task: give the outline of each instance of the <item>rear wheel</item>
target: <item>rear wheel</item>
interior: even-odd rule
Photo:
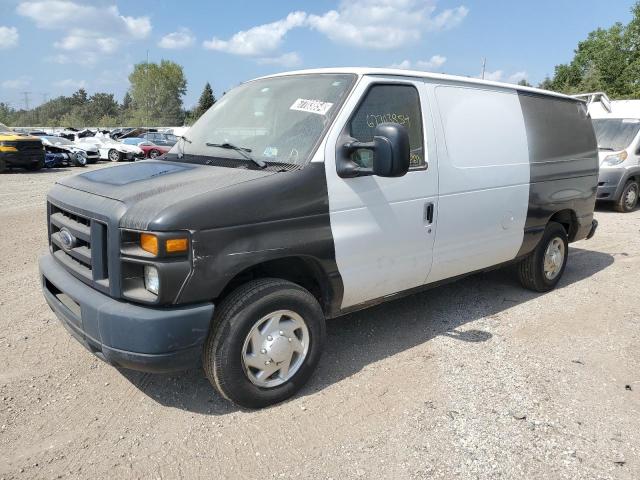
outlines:
[[[621,212],[626,213],[633,211],[636,207],[638,203],[639,196],[640,190],[639,186],[637,182],[633,180],[629,180],[625,185],[625,186],[619,200],[615,203],[614,207],[617,211]]]
[[[117,162],[121,161],[122,157],[122,153],[114,149],[110,149],[108,153],[108,159],[112,162]]]
[[[518,274],[520,282],[524,287],[537,292],[546,292],[552,290],[558,283],[564,272],[568,256],[568,241],[567,234],[563,226],[555,222],[550,222],[547,226],[541,240],[534,250],[518,263]]]
[[[241,286],[233,292],[220,304],[215,315],[213,326],[203,352],[203,365],[207,376],[211,382],[224,397],[241,406],[251,408],[261,408],[284,400],[292,396],[308,381],[320,358],[325,338],[325,322],[322,310],[317,300],[305,289],[291,282],[277,279],[258,279]]]

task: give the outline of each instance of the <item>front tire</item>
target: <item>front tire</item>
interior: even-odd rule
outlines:
[[[161,156],[161,152],[159,150],[153,149],[149,151],[149,158],[154,159],[160,156]]]
[[[546,292],[555,288],[564,272],[568,256],[568,241],[567,234],[563,226],[555,222],[550,222],[547,226],[541,240],[534,250],[521,260],[517,267],[520,282],[526,288],[538,292]]]
[[[278,279],[258,279],[241,286],[224,299],[216,311],[214,322],[203,352],[203,364],[206,375],[223,397],[245,408],[262,408],[282,401],[294,395],[308,380],[319,362],[325,339],[325,319],[321,308],[316,298],[303,288],[291,282]]]
[[[633,180],[629,180],[626,184],[620,197],[618,201],[613,205],[616,211],[624,213],[628,213],[634,210],[637,206],[640,192],[639,186],[637,182]]]
[[[44,160],[38,160],[38,161],[31,164],[26,167],[28,171],[37,171],[41,170],[44,166]]]
[[[108,159],[112,162],[120,162],[122,159],[122,153],[114,149],[110,149],[108,153]]]

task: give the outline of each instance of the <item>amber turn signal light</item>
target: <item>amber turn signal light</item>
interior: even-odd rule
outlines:
[[[165,247],[167,253],[173,253],[186,252],[188,248],[188,238],[175,238],[166,240]]]
[[[142,249],[157,256],[159,251],[158,244],[158,238],[154,235],[146,233],[142,233],[140,236],[140,245]]]

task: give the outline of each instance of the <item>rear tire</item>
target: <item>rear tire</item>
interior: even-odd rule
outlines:
[[[262,408],[282,401],[294,395],[308,380],[318,364],[325,340],[325,319],[318,301],[305,289],[291,282],[278,279],[258,279],[241,286],[223,300],[214,314],[213,324],[203,352],[203,367],[208,378],[223,397],[243,407],[250,408]],[[296,322],[293,317],[302,320],[303,326]],[[272,325],[271,319],[282,317]],[[264,374],[260,380],[261,369]],[[269,330],[274,325],[275,331]]]
[[[568,241],[567,234],[563,226],[555,222],[549,222],[540,241],[534,250],[521,260],[517,267],[519,280],[525,288],[538,292],[546,292],[555,288],[564,272],[568,256]]]
[[[110,149],[108,153],[108,159],[112,162],[119,162],[121,161],[123,156],[122,153],[114,149]]]
[[[633,180],[629,180],[626,184],[619,199],[615,202],[614,207],[615,210],[622,213],[628,213],[634,210],[638,204],[638,200],[640,192],[640,188],[637,182]]]

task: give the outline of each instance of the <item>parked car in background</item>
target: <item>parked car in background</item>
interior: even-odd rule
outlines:
[[[99,159],[99,154],[97,146],[89,143],[79,142],[81,143],[73,142],[63,137],[51,136],[42,136],[41,139],[45,147],[48,152],[65,153],[69,154],[71,163],[82,167],[88,163],[96,163]]]
[[[142,138],[138,137],[133,137],[129,138],[125,138],[121,140],[122,143],[130,145],[135,145],[142,149],[145,155],[145,158],[156,158],[170,151],[171,147],[167,146],[157,145]]]
[[[100,159],[107,160],[114,162],[118,162],[124,160],[132,161],[136,159],[140,159],[144,158],[144,151],[135,145],[128,145],[104,136],[95,136],[93,137],[87,137],[83,139],[84,143],[95,145],[99,149]]]
[[[30,136],[26,134],[16,132],[0,122],[0,173],[11,167],[19,167],[31,170],[39,170],[44,166],[45,160],[45,151],[42,142],[38,137]]]
[[[172,147],[166,146],[156,145],[150,142],[143,142],[137,145],[143,150],[146,158],[150,158],[152,159],[157,158],[169,152]]]
[[[600,166],[597,196],[597,201],[612,203],[616,210],[624,213],[633,211],[638,204],[640,196],[640,100],[619,100],[611,101],[603,92],[577,96],[586,100],[598,143]]]
[[[150,142],[156,145],[163,146],[167,146],[171,147],[177,143],[178,139],[176,135],[166,133],[154,132],[149,132],[140,136]]]

